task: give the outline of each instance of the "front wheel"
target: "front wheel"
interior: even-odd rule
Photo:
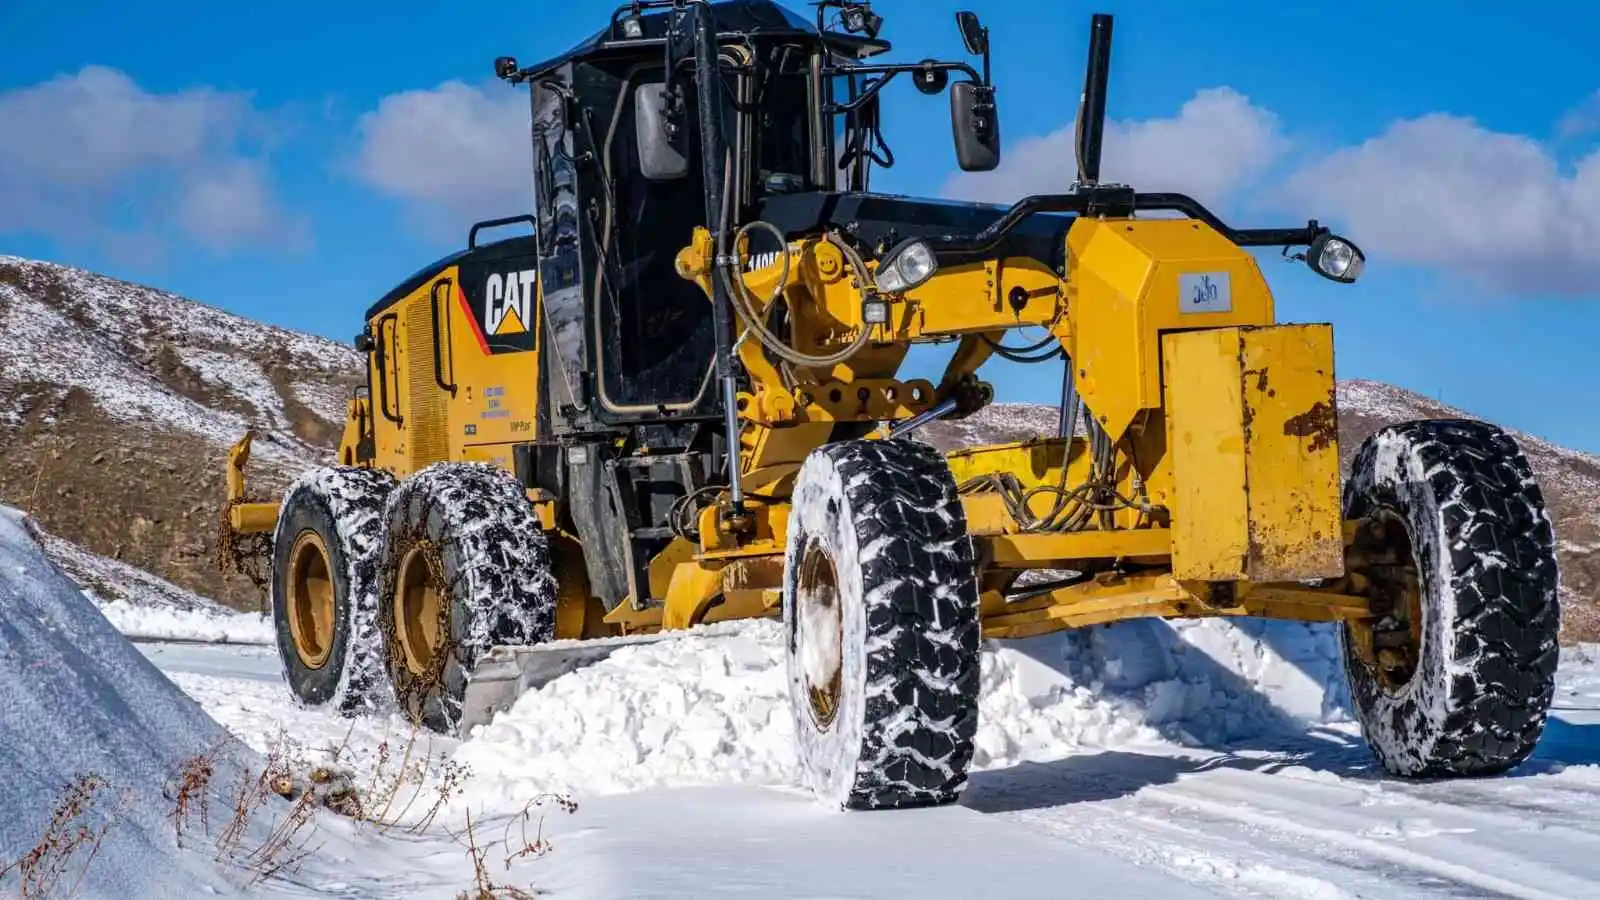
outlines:
[[[1532,470],[1512,438],[1493,426],[1472,421],[1432,420],[1387,427],[1368,440],[1358,453],[1345,494],[1345,518],[1366,520],[1351,551],[1351,570],[1367,579],[1374,617],[1343,627],[1343,647],[1355,710],[1374,755],[1391,774],[1412,777],[1492,776],[1517,766],[1531,754],[1545,726],[1559,654],[1558,576],[1552,526]]]
[[[494,645],[527,646],[550,640],[554,636],[556,591],[547,539],[519,482],[504,470],[480,463],[439,463],[405,480],[389,499],[383,565],[384,580],[378,610],[390,675],[401,710],[414,722],[447,736],[457,734],[468,679],[483,655]]]
[[[846,809],[898,808],[944,804],[956,800],[967,782],[978,718],[980,624],[974,550],[954,480],[944,459],[930,447],[909,442],[856,440],[824,446],[811,454],[797,478],[789,526],[783,599],[791,705],[804,777],[818,798]]]

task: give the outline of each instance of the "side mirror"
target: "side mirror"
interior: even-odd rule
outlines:
[[[1001,138],[994,88],[967,81],[955,83],[951,88],[952,120],[955,149],[960,168],[967,172],[988,172],[998,167],[1001,156]]]
[[[989,49],[988,30],[983,26],[977,14],[969,11],[963,11],[956,14],[957,21],[967,50],[970,54],[980,56],[986,54]]]
[[[669,181],[682,179],[689,174],[689,162],[686,155],[676,147],[670,135],[669,118],[666,109],[666,85],[661,83],[639,85],[635,92],[635,122],[641,173],[650,181]]]

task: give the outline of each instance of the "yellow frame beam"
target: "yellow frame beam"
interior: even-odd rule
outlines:
[[[1310,589],[1298,584],[1238,584],[1232,602],[1222,606],[1205,599],[1168,573],[1102,578],[1061,588],[1021,602],[1009,604],[994,591],[985,592],[981,602],[986,613],[982,627],[985,638],[1013,639],[1137,618],[1261,617],[1303,621],[1335,622],[1365,617],[1370,609],[1365,598],[1332,591]]]

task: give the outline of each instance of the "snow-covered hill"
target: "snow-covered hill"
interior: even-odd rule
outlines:
[[[189,589],[241,605],[255,603],[258,593],[243,580],[224,581],[213,569],[211,543],[222,493],[222,462],[227,447],[252,426],[260,433],[253,464],[263,489],[274,489],[303,469],[326,458],[342,427],[346,397],[361,363],[353,349],[311,336],[270,327],[170,294],[64,266],[0,256],[0,469],[0,500],[26,509],[55,533],[98,554],[159,573]]]

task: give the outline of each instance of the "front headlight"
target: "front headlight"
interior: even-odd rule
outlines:
[[[888,253],[878,268],[875,277],[876,286],[879,291],[888,294],[902,294],[927,282],[938,271],[938,264],[933,250],[922,240],[912,239],[902,243]]]
[[[1364,268],[1364,255],[1356,245],[1346,239],[1325,232],[1313,240],[1306,257],[1309,267],[1318,274],[1340,283],[1354,283],[1361,275]]]

